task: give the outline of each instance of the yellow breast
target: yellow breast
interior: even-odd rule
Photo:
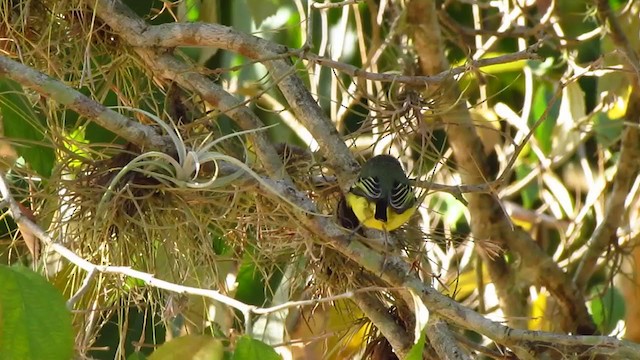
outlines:
[[[363,226],[383,231],[391,231],[396,229],[408,221],[415,212],[415,207],[412,207],[403,213],[399,214],[387,207],[387,221],[385,222],[375,218],[375,212],[376,204],[363,197],[350,193],[346,193],[346,199],[347,203],[352,209],[358,219]]]

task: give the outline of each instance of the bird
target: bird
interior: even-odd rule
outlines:
[[[362,167],[358,178],[344,198],[342,223],[344,227],[355,228],[361,226],[368,228],[389,232],[398,228],[408,221],[415,212],[417,207],[417,201],[414,190],[398,159],[389,155],[377,155],[368,160]],[[356,217],[359,224],[354,225],[355,219],[345,221],[344,212],[347,212],[346,219]]]

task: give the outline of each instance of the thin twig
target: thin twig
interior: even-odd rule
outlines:
[[[364,1],[362,0],[345,0],[338,2],[321,2],[313,0],[312,2],[311,0],[312,7],[318,9],[325,9],[342,7],[355,4],[361,3]]]
[[[97,269],[93,269],[88,271],[86,275],[80,288],[76,292],[66,303],[68,310],[72,310],[75,304],[88,290],[91,284],[93,279],[98,273]]]
[[[354,77],[374,81],[398,83],[402,83],[410,85],[433,85],[440,84],[453,78],[454,76],[466,73],[473,69],[478,69],[484,67],[501,64],[510,63],[521,60],[529,60],[538,59],[536,52],[541,44],[534,44],[525,50],[507,54],[491,58],[475,60],[469,60],[465,65],[446,70],[430,76],[412,76],[388,73],[380,73],[368,72],[357,67],[349,64],[333,60],[308,52],[298,51],[294,51],[293,54],[314,63],[332,68]]]

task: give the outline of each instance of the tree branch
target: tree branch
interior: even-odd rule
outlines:
[[[640,155],[640,149],[637,145],[640,141],[640,132],[638,128],[640,121],[640,75],[640,65],[637,54],[633,49],[612,12],[607,1],[599,0],[597,4],[598,12],[603,22],[608,22],[613,42],[623,51],[634,70],[631,83],[632,89],[630,93],[625,116],[627,122],[631,124],[624,130],[621,143],[620,155],[616,164],[617,170],[613,182],[612,190],[607,199],[604,217],[589,239],[587,251],[580,261],[574,279],[580,289],[584,291],[589,280],[595,271],[596,264],[600,256],[611,246],[617,244],[617,231],[621,224],[626,210],[624,205],[627,197],[640,170],[638,162]]]
[[[595,333],[595,326],[586,308],[584,299],[581,293],[568,277],[548,255],[544,253],[528,234],[518,228],[513,229],[512,225],[505,213],[499,199],[493,194],[473,193],[468,195],[471,218],[471,226],[474,237],[480,240],[491,240],[500,242],[504,249],[515,250],[525,263],[532,264],[540,262],[546,264],[546,271],[535,273],[537,282],[541,284],[559,284],[549,289],[552,294],[562,304],[573,304],[569,306],[563,306],[563,326],[566,331],[586,333]],[[460,93],[456,84],[452,84],[450,94],[447,95],[452,110],[442,115],[450,125],[447,130],[447,137],[456,159],[463,183],[474,184],[487,182],[489,178],[488,164],[482,145],[464,101],[459,101]],[[445,57],[435,5],[432,0],[412,0],[407,4],[408,18],[423,72],[427,74],[437,73],[449,67]],[[516,280],[514,272],[506,263],[502,256],[485,258],[499,296],[501,305],[507,317],[522,319],[526,314],[526,299],[521,289],[515,288]],[[526,327],[526,322],[512,319],[509,323],[521,327]]]
[[[435,313],[460,326],[480,333],[503,345],[516,349],[526,349],[531,352],[534,343],[538,346],[545,343],[549,346],[571,349],[589,347],[592,354],[612,354],[621,359],[636,359],[640,353],[640,345],[605,336],[573,336],[536,331],[516,330],[492,321],[441,294],[414,275],[409,265],[400,257],[379,254],[359,241],[352,241],[352,236],[336,225],[332,219],[324,216],[309,216],[307,211],[294,210],[298,217],[309,231],[311,236],[317,236],[352,260],[356,261],[366,269],[381,276],[386,281],[396,288],[410,289],[419,295],[431,313]],[[229,298],[217,291],[184,286],[157,279],[153,275],[126,267],[114,266],[98,266],[84,259],[54,240],[51,236],[22,214],[18,204],[11,195],[3,174],[0,173],[0,194],[9,207],[14,219],[32,231],[34,235],[63,257],[89,273],[94,272],[119,274],[139,279],[151,286],[179,293],[187,293],[207,297],[239,310],[245,314],[247,330],[251,328],[251,314],[256,312],[256,308]],[[262,178],[255,183],[261,193],[287,198],[301,209],[315,209],[315,204],[304,194],[285,181]],[[280,305],[272,311],[281,310]]]
[[[5,76],[71,109],[129,142],[143,148],[172,152],[173,146],[168,138],[160,135],[151,127],[132,120],[102,105],[63,83],[27,66],[0,54],[0,75]]]
[[[437,316],[430,316],[427,326],[427,332],[429,341],[441,359],[452,360],[471,360],[467,352],[462,349],[451,332],[448,324]]]
[[[411,340],[412,336],[401,326],[394,319],[389,313],[384,311],[386,307],[380,300],[376,298],[374,294],[362,294],[356,294],[353,298],[354,302],[375,325],[383,336],[387,339],[397,355],[402,359],[406,357],[413,344]]]

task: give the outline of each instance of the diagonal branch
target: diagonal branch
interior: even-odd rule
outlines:
[[[5,76],[67,107],[126,140],[142,148],[165,151],[171,153],[173,148],[169,139],[160,135],[151,127],[132,120],[97,102],[63,83],[27,66],[0,54],[0,76]]]

